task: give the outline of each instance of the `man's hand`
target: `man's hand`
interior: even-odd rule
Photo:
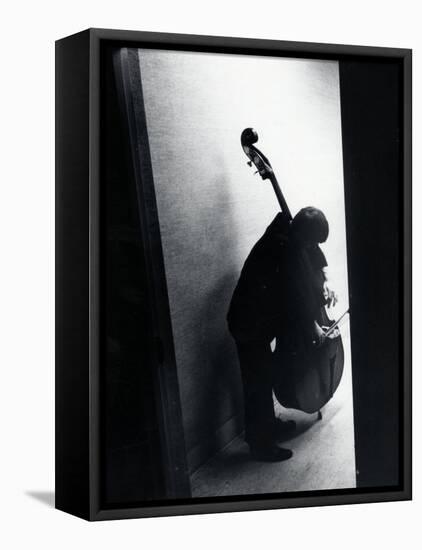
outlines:
[[[325,338],[331,339],[335,339],[340,336],[340,332],[338,327],[337,326],[328,334],[329,335],[325,334]],[[325,332],[329,331],[330,327],[328,326],[322,326],[322,328]]]
[[[324,331],[316,321],[314,321],[314,326],[313,343],[314,345],[319,346],[323,344],[325,340],[326,336]]]
[[[338,301],[338,299],[337,295],[334,291],[330,289],[327,283],[328,282],[325,282],[323,287],[323,291],[324,297],[326,300],[328,307],[334,307]]]
[[[314,320],[314,327],[313,344],[316,346],[320,346],[327,340],[333,340],[337,338],[340,334],[338,327],[333,329],[327,337],[326,332],[331,328],[328,326],[321,326]]]

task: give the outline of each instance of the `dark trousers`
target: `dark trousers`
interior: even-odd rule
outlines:
[[[272,393],[272,354],[270,344],[264,341],[236,341],[237,349],[242,377],[244,398],[245,441],[253,448],[265,446],[273,442],[274,438],[275,418]]]

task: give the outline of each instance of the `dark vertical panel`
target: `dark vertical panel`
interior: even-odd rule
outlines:
[[[56,42],[56,414],[55,418],[56,444],[56,507],[63,510],[85,518],[89,517],[89,31]]]
[[[403,366],[400,337],[402,322],[401,296],[402,290],[401,263],[402,221],[401,217],[403,189],[402,172],[402,70],[400,61],[359,61],[341,61],[340,72],[344,166],[351,316],[351,326],[357,478],[358,487],[395,486],[401,482],[399,476],[401,432],[400,426],[401,412],[400,396],[402,388]]]
[[[128,132],[118,101],[112,58],[112,48],[105,48],[102,57],[101,164],[101,359],[100,377],[101,383],[101,501],[104,508],[166,497],[159,433],[159,426],[155,401],[157,397],[154,386],[154,350],[152,344],[151,317],[143,242],[140,225]]]

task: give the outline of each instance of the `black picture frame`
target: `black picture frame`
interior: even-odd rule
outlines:
[[[411,499],[411,88],[411,50],[401,49],[98,29],[90,29],[56,42],[56,508],[88,520],[98,520],[387,501]],[[105,504],[102,495],[102,444],[101,409],[105,391],[101,379],[102,346],[101,341],[104,242],[102,238],[104,206],[100,183],[105,170],[101,153],[104,124],[102,91],[105,77],[104,53],[109,46],[154,48],[267,56],[338,60],[341,64],[342,101],[348,108],[342,112],[347,215],[360,210],[360,224],[348,238],[350,253],[350,290],[361,289],[365,280],[372,293],[377,281],[367,273],[385,273],[370,308],[355,307],[356,314],[352,327],[352,340],[361,342],[357,361],[373,367],[360,370],[354,396],[358,403],[354,428],[373,422],[374,429],[368,432],[375,442],[362,437],[356,441],[356,457],[361,473],[361,486],[348,490],[194,499],[185,491],[183,451],[178,447],[179,435],[175,426],[180,411],[174,396],[162,393],[161,419],[166,438],[173,439],[165,455],[167,477],[165,481],[169,497],[147,502],[122,505]],[[154,289],[154,326],[148,337],[162,378],[174,379],[174,358],[167,364],[161,360],[162,346],[171,349],[171,332],[165,311],[168,307],[161,257],[153,256],[159,248],[145,240],[147,281]],[[154,216],[155,198],[143,182],[138,190],[143,193],[141,221],[151,228],[150,238],[160,239]],[[399,297],[393,321],[380,317],[380,302],[393,292]],[[390,99],[396,102],[400,120],[400,135],[392,135],[388,112]],[[368,232],[380,237],[380,253],[375,259],[364,245]],[[398,247],[397,265],[391,266],[388,260],[388,239],[397,237]],[[151,168],[146,159],[135,178],[148,182]],[[385,142],[398,143],[397,154],[385,157]],[[398,483],[383,485],[382,479],[395,470]],[[394,391],[397,398],[393,407],[387,406],[384,397]],[[398,86],[393,90],[389,88],[390,69]],[[369,92],[364,97],[359,91],[363,79]],[[373,62],[383,69],[375,73],[370,69]],[[376,202],[382,215],[374,215],[373,206]],[[386,341],[384,353],[376,343]],[[147,134],[140,138],[148,144]]]

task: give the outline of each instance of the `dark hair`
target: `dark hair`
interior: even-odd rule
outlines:
[[[322,211],[314,207],[305,207],[300,210],[293,219],[291,223],[291,232],[301,240],[319,243],[325,242],[329,233],[329,226],[326,218]]]

